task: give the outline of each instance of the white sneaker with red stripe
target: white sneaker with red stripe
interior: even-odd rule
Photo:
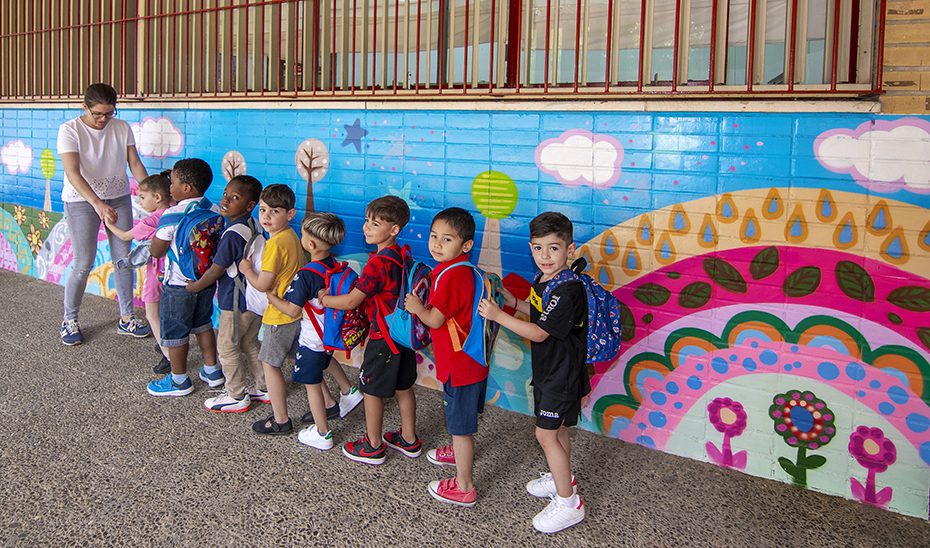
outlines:
[[[555,483],[552,477],[551,473],[540,473],[540,478],[527,483],[526,488],[529,493],[535,497],[544,498],[557,496],[557,491]],[[577,483],[575,477],[572,475],[572,483],[573,495],[577,493]]]
[[[555,496],[544,510],[535,516],[533,520],[533,524],[537,531],[548,534],[554,533],[563,530],[580,522],[585,518],[585,511],[583,503],[578,495],[574,495],[567,501],[577,500],[577,506],[570,502],[566,505],[566,499]]]

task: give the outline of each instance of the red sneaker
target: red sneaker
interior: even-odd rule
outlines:
[[[373,449],[366,434],[362,439],[348,443],[344,446],[342,451],[344,455],[351,460],[373,465],[381,465],[385,460],[385,455],[386,451],[384,443],[377,449]]]
[[[468,492],[464,492],[459,488],[456,477],[439,481],[431,481],[428,487],[430,495],[438,501],[465,507],[473,507],[476,503],[476,491],[474,488]]]
[[[449,445],[428,451],[427,458],[432,464],[440,465],[455,466],[455,459],[452,445]]]

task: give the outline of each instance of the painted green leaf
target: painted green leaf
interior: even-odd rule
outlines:
[[[56,161],[53,152],[47,148],[42,151],[40,158],[40,164],[43,175],[46,179],[51,180],[54,176],[56,172]]]
[[[663,286],[653,283],[646,283],[637,288],[633,293],[634,298],[646,305],[656,307],[661,306],[667,303],[671,296],[671,291]]]
[[[873,279],[863,267],[851,261],[838,261],[835,272],[837,285],[843,293],[852,299],[867,303],[875,301],[875,285]]]
[[[787,297],[799,298],[808,296],[815,292],[821,282],[821,269],[814,266],[806,266],[797,269],[786,278],[783,285],[783,291]]]
[[[903,286],[892,291],[887,295],[887,300],[890,304],[911,312],[925,312],[930,311],[930,289],[920,286]]]
[[[712,286],[706,282],[698,281],[690,284],[683,288],[679,294],[678,303],[682,308],[691,309],[695,309],[700,308],[707,304],[711,297],[712,293]]]
[[[930,349],[930,327],[919,327],[916,331],[919,341],[926,347],[924,348]]]
[[[826,464],[827,460],[824,456],[820,455],[809,455],[798,462],[799,467],[804,469],[811,470],[818,468]]]
[[[648,325],[654,321],[654,315],[650,313],[643,316],[642,321],[643,323]]]
[[[886,316],[889,321],[893,324],[896,325],[901,325],[903,324],[903,320],[899,315],[892,312],[888,312]]]
[[[750,274],[753,280],[761,280],[773,274],[777,270],[780,265],[780,259],[778,249],[773,246],[763,249],[755,255],[750,264]]]
[[[703,260],[703,268],[708,277],[723,289],[733,293],[738,293],[743,294],[747,292],[747,285],[745,280],[738,270],[725,260],[714,257]]]
[[[670,271],[666,273],[667,278],[674,280],[680,279],[682,275],[681,274],[680,272],[674,271]]]
[[[784,457],[779,457],[778,461],[783,470],[791,476],[795,477],[798,471],[798,467],[796,467],[792,461]]]
[[[620,320],[622,333],[621,336],[621,341],[626,342],[634,339],[636,330],[636,320],[630,308],[620,300]]]

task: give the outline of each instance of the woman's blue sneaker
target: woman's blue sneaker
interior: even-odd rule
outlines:
[[[64,320],[61,325],[61,332],[60,332],[62,344],[70,346],[76,345],[83,342],[83,338],[77,320]]]
[[[154,396],[184,396],[190,394],[193,390],[192,380],[188,377],[180,384],[174,382],[171,374],[168,375],[160,380],[150,382],[147,387],[148,393]]]
[[[117,334],[129,335],[138,338],[144,338],[151,335],[151,329],[140,322],[134,317],[130,317],[130,319],[124,322],[121,319],[118,323]]]
[[[212,388],[219,387],[225,383],[225,378],[223,374],[222,369],[218,369],[212,373],[207,373],[204,367],[202,367],[199,372],[199,378],[206,383]]]

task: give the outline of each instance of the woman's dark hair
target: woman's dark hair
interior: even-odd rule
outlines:
[[[115,89],[110,85],[103,83],[96,83],[86,87],[84,98],[84,103],[88,108],[98,105],[116,105],[117,99],[117,94]]]

